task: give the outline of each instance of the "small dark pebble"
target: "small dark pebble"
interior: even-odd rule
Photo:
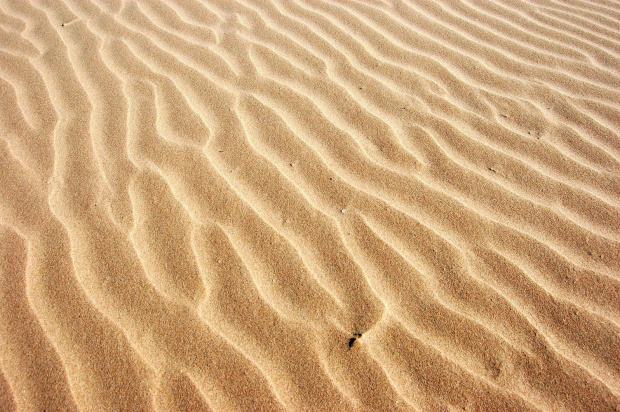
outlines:
[[[360,333],[354,333],[352,337],[348,340],[348,345],[349,349],[352,348],[356,341],[358,339],[362,337],[362,334]]]

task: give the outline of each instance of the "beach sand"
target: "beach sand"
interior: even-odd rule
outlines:
[[[403,411],[620,411],[620,2],[609,0],[167,0],[0,0],[0,411]]]

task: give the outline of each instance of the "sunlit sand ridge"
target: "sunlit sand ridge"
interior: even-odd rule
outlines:
[[[254,410],[493,411],[620,411],[620,3],[609,0],[383,0],[167,0],[0,0],[0,411],[250,411]]]

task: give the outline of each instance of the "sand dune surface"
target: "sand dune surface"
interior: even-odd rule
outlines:
[[[620,411],[620,3],[612,0],[0,0],[0,411]]]

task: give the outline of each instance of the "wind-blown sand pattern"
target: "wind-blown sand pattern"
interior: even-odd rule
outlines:
[[[421,0],[237,0],[95,0],[0,0],[0,409],[31,411],[152,411],[350,410],[619,411],[620,401],[620,3],[609,0]]]

